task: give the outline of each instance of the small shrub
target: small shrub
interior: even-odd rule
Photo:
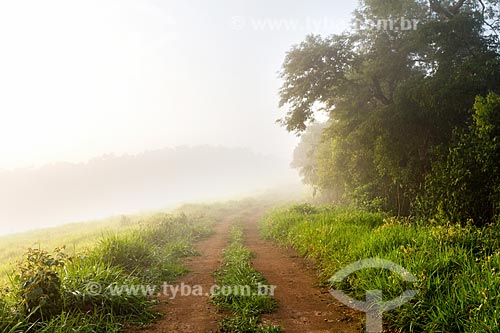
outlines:
[[[19,268],[19,274],[14,277],[15,290],[19,304],[20,311],[25,315],[30,316],[31,320],[47,319],[61,312],[63,303],[61,288],[60,270],[66,263],[68,259],[61,249],[56,249],[53,256],[46,251],[38,249],[29,249],[26,255],[25,261],[20,263]]]
[[[298,204],[293,206],[289,208],[289,211],[292,213],[296,213],[304,215],[316,214],[319,210],[314,206],[308,203],[303,203],[305,204]]]

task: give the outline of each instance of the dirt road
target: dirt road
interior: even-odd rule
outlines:
[[[156,309],[165,315],[163,318],[153,325],[143,329],[130,330],[127,332],[142,333],[183,333],[206,332],[215,332],[217,329],[217,320],[219,319],[216,313],[216,308],[209,303],[209,296],[187,295],[189,296],[178,296],[173,299],[163,296],[160,298],[162,305]],[[229,217],[216,225],[214,234],[196,244],[196,249],[201,255],[185,259],[184,265],[190,272],[175,284],[179,286],[183,284],[187,286],[201,286],[206,293],[210,288],[215,282],[212,273],[220,267],[222,260],[222,249],[226,247],[228,240],[228,233],[232,220]]]
[[[270,284],[276,286],[275,296],[279,303],[279,308],[277,312],[264,316],[264,320],[280,326],[288,333],[350,332],[361,332],[360,315],[335,301],[327,290],[317,287],[317,279],[314,271],[291,249],[282,249],[277,247],[270,242],[262,240],[259,236],[257,225],[259,214],[245,220],[245,245],[255,253],[254,265],[256,269],[262,273]],[[218,316],[215,307],[209,304],[207,295],[201,296],[181,296],[171,300],[164,297],[158,310],[166,315],[155,324],[145,329],[129,331],[146,333],[153,332],[175,333],[216,332]],[[184,265],[191,271],[177,284],[193,285],[201,285],[204,291],[208,291],[215,282],[212,273],[219,268],[222,260],[222,250],[227,246],[229,228],[232,221],[229,217],[216,226],[215,233],[209,238],[199,242],[196,246],[201,255],[187,259]]]
[[[305,260],[301,258],[291,249],[280,249],[270,242],[261,239],[257,227],[257,216],[249,221],[246,226],[246,240],[245,244],[255,255],[253,262],[254,267],[264,275],[269,283],[276,286],[275,297],[279,303],[278,311],[263,318],[281,326],[286,333],[361,332],[359,315],[345,306],[336,302],[327,289],[316,287],[318,281],[315,273],[307,264]]]

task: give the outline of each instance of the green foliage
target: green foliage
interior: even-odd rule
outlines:
[[[492,93],[485,98],[477,96],[473,116],[474,122],[469,128],[469,132],[456,132],[456,143],[450,147],[447,154],[440,154],[433,166],[433,172],[427,177],[424,194],[420,199],[420,214],[429,218],[436,217],[456,223],[464,223],[471,222],[482,225],[494,222],[500,207],[500,172],[499,166],[500,156],[500,95]]]
[[[96,257],[108,265],[120,267],[130,274],[145,268],[153,266],[155,259],[155,249],[151,249],[150,244],[144,242],[140,236],[136,234],[129,234],[131,235],[121,236],[111,235],[105,238],[104,237],[94,251]]]
[[[138,284],[142,282],[125,274],[120,268],[93,261],[88,257],[83,256],[69,260],[58,248],[53,256],[45,251],[29,249],[26,258],[19,269],[20,273],[12,279],[12,287],[5,295],[1,295],[0,308],[0,328],[2,332],[66,332],[70,331],[83,332],[92,332],[105,331],[118,332],[123,328],[125,322],[146,323],[157,316],[151,309],[151,302],[145,295],[128,295],[114,296],[105,292],[97,294],[90,291],[87,286],[99,284],[104,292],[106,287],[115,284],[124,285]]]
[[[262,325],[260,317],[261,314],[273,312],[277,308],[277,303],[270,295],[259,293],[259,285],[268,285],[262,274],[255,270],[252,266],[250,261],[252,256],[251,252],[243,246],[243,231],[240,225],[235,225],[231,230],[231,242],[228,248],[225,249],[223,264],[222,268],[215,273],[218,285],[221,289],[212,294],[212,302],[218,306],[229,310],[233,313],[234,317],[224,319],[220,323],[218,332],[249,332],[264,333],[281,332],[281,328],[271,325]],[[225,288],[233,288],[237,286],[241,287],[241,291],[224,292]]]
[[[208,235],[211,231],[212,220],[204,218],[189,218],[184,214],[173,216],[165,214],[157,214],[151,218],[156,222],[140,231],[123,235],[111,235],[103,238],[90,254],[95,259],[113,266],[118,266],[128,273],[138,277],[145,281],[154,283],[161,282],[169,282],[186,273],[185,269],[178,265],[179,259],[197,254],[194,249],[192,243],[201,237]]]
[[[11,287],[5,290],[0,290],[0,333],[26,332],[118,332],[130,324],[144,325],[157,318],[158,314],[151,309],[155,301],[147,294],[142,292],[114,292],[122,286],[143,286],[152,282],[170,282],[187,271],[179,263],[180,258],[194,254],[192,242],[210,233],[214,220],[211,216],[206,216],[201,213],[194,217],[181,214],[177,216],[162,214],[152,215],[146,220],[142,229],[130,229],[126,232],[104,237],[93,250],[76,253],[71,259],[59,248],[52,254],[44,250],[29,250],[25,259],[11,279]]]
[[[124,217],[120,216],[112,217],[101,220],[82,223],[74,223],[56,227],[32,231],[24,233],[0,237],[0,285],[6,278],[8,273],[13,269],[16,262],[23,259],[23,255],[28,247],[41,249],[49,252],[65,243],[67,252],[73,254],[95,246],[104,235],[109,234],[125,234],[137,229],[139,226],[143,226],[152,220],[151,214],[139,214],[126,217],[127,223],[123,224]]]
[[[497,24],[499,15],[494,1],[484,1],[485,10],[476,2],[457,2],[457,6],[440,1],[432,1],[429,9],[427,1],[413,0],[398,1],[364,0],[355,14],[359,26],[344,34],[326,37],[310,36],[290,50],[284,62],[282,72],[281,105],[289,109],[281,123],[290,131],[304,133],[302,142],[296,150],[294,166],[299,168],[305,182],[325,193],[330,201],[356,203],[362,206],[385,209],[400,215],[407,215],[415,203],[415,199],[426,176],[431,170],[431,151],[440,146],[448,147],[456,127],[463,131],[472,120],[470,112],[476,96],[486,94],[490,91],[500,92],[500,72],[499,41],[488,24]],[[372,29],[369,24],[380,19],[393,18],[397,27],[401,17],[420,20],[416,30],[402,30]],[[320,108],[329,113],[330,121],[323,125],[308,125],[314,118],[314,111]]]
[[[100,314],[98,313],[86,314],[78,312],[63,312],[42,325],[38,325],[32,328],[37,332],[46,333],[59,333],[78,332],[84,333],[107,332],[115,333],[122,332],[125,325],[119,322],[122,318],[117,318],[108,314]]]
[[[319,181],[325,179],[319,175],[318,176],[319,162],[315,157],[321,144],[323,141],[323,132],[328,124],[317,123],[313,123],[308,128],[306,132],[304,132],[299,143],[295,149],[291,166],[300,170],[300,175],[302,178],[304,183],[313,186],[315,190],[315,196],[317,190],[323,188],[329,188],[333,187],[320,184]],[[333,198],[335,199],[339,199],[339,194]]]
[[[13,277],[13,282],[17,288],[15,289],[16,297],[19,301],[19,308],[22,314],[30,317],[31,320],[45,320],[60,312],[62,308],[62,303],[61,282],[58,271],[65,265],[67,258],[61,249],[56,249],[53,256],[45,251],[37,249],[29,249],[26,255],[26,260],[19,265],[19,273]]]
[[[297,204],[289,208],[289,211],[294,213],[303,214],[301,215],[315,214],[319,212],[319,209],[311,204],[309,203],[306,203],[302,204]]]
[[[302,255],[316,263],[325,281],[341,269],[358,260],[368,258],[381,258],[390,260],[402,266],[416,276],[418,281],[414,283],[406,283],[398,276],[385,270],[365,269],[352,274],[334,287],[343,290],[358,299],[364,300],[366,290],[382,290],[385,301],[398,296],[407,289],[417,289],[418,293],[412,301],[384,315],[388,328],[397,332],[497,332],[500,328],[499,299],[497,291],[500,286],[500,227],[494,226],[487,228],[454,224],[442,225],[417,224],[406,218],[385,218],[378,214],[362,212],[357,210],[327,207],[319,207],[316,214],[302,214],[292,209],[280,209],[268,214],[260,223],[261,232],[266,237],[286,246],[291,245]]]
[[[145,281],[130,275],[125,272],[118,266],[111,265],[87,256],[83,256],[76,259],[65,268],[62,282],[63,290],[65,291],[64,298],[65,309],[80,312],[92,312],[105,314],[109,313],[128,321],[137,322],[143,324],[156,317],[155,313],[151,309],[151,301],[144,294],[131,294],[123,293],[119,295],[115,295],[108,290],[115,286],[131,286],[144,284]]]

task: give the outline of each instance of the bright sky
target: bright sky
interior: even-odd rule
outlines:
[[[134,153],[156,148],[205,144],[249,147],[259,152],[289,157],[298,139],[273,122],[284,113],[277,108],[279,82],[277,75],[286,52],[292,44],[298,43],[309,33],[331,34],[346,29],[356,1],[310,0],[306,1],[270,0],[237,1],[233,0],[192,1],[156,0],[1,0],[0,5],[0,169],[40,165],[55,161],[81,161],[107,153]]]

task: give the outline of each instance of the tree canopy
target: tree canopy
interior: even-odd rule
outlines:
[[[423,195],[424,183],[437,167],[432,164],[438,163],[455,141],[457,130],[468,132],[476,119],[472,110],[477,96],[486,96],[491,92],[500,93],[500,46],[497,32],[500,26],[500,6],[498,1],[476,1],[364,0],[354,14],[356,24],[349,32],[325,37],[311,35],[288,52],[280,75],[283,81],[280,93],[280,106],[286,108],[288,113],[279,121],[287,130],[304,136],[293,164],[300,169],[305,181],[324,193],[328,193],[330,200],[354,202],[391,210],[399,214],[409,214],[415,205],[417,197]],[[322,127],[318,136],[318,126],[313,126],[315,113],[320,108],[328,113],[330,121]],[[412,29],[401,29],[409,22],[415,23]],[[308,151],[310,157],[305,159],[300,151]],[[389,26],[374,22],[392,22]]]

